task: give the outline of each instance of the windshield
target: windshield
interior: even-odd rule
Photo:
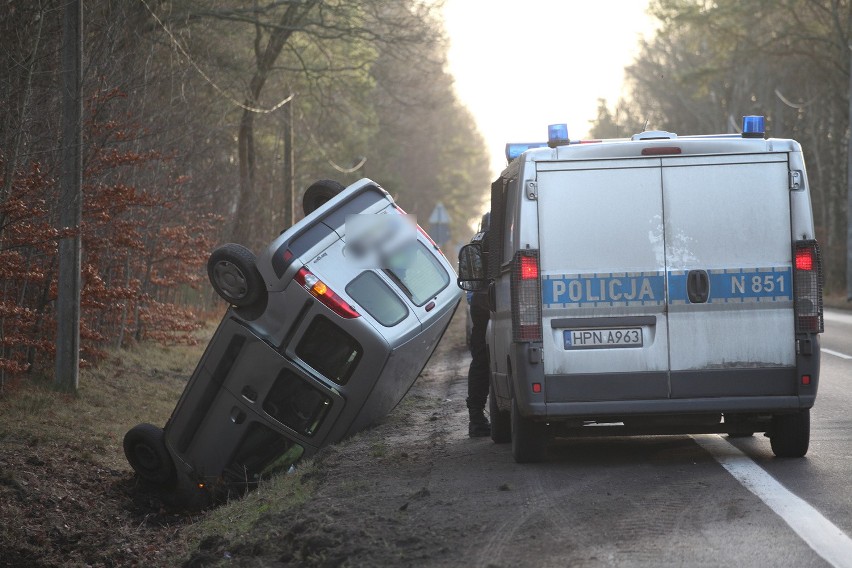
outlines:
[[[450,277],[438,260],[430,252],[423,243],[416,241],[391,255],[388,261],[388,267],[384,270],[416,306],[421,306],[433,298],[450,283]]]

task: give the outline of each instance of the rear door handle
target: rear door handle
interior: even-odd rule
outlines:
[[[709,297],[710,289],[710,281],[708,273],[704,270],[690,270],[687,275],[687,292],[690,303],[706,303]]]

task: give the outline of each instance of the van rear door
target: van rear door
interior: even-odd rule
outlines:
[[[672,399],[714,396],[794,394],[795,341],[792,284],[792,259],[789,177],[786,153],[662,158],[662,182],[665,223],[666,262],[668,269],[670,369]],[[790,368],[789,377],[778,369]]]
[[[667,398],[669,394],[668,377],[668,350],[669,334],[666,314],[664,229],[660,158],[539,163],[537,172],[540,264],[542,287],[543,362],[546,380],[546,402],[560,402]]]

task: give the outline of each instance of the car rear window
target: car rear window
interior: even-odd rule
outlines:
[[[408,309],[403,302],[379,276],[374,271],[364,271],[346,286],[346,292],[363,309],[384,326],[389,327],[396,325],[407,317]]]
[[[435,256],[419,241],[415,241],[391,257],[386,272],[415,305],[421,306],[433,298],[450,283],[450,276]]]
[[[299,433],[310,436],[314,434],[331,406],[331,399],[304,379],[287,369],[283,369],[279,374],[263,403],[263,410],[273,418]]]
[[[352,375],[363,352],[361,345],[351,336],[325,317],[319,316],[313,320],[297,346],[296,353],[300,358],[322,375],[338,384],[342,385],[346,383]]]

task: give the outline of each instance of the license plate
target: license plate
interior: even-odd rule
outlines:
[[[641,328],[620,328],[616,329],[599,329],[563,330],[565,350],[581,349],[604,348],[637,347],[643,347],[643,336]]]

